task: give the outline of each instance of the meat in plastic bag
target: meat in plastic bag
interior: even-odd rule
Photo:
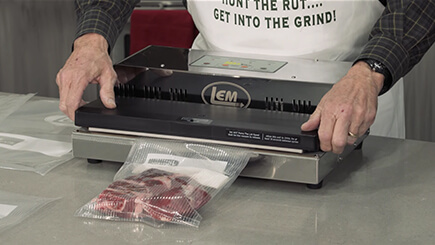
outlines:
[[[185,176],[156,169],[150,169],[142,173],[119,180],[115,181],[94,200],[96,209],[100,211],[107,211],[120,218],[138,220],[150,218],[160,221],[170,222],[174,221],[176,222],[188,219],[191,221],[198,218],[196,210],[200,208],[212,198],[201,185],[189,179]]]
[[[215,146],[151,139],[137,141],[132,148],[126,162],[117,173],[113,182],[95,198],[76,212],[77,216],[92,218],[111,220],[144,222],[155,227],[163,227],[166,223],[181,224],[198,227],[202,218],[198,210],[208,203],[231,184],[246,165],[249,159],[250,152],[233,147]]]

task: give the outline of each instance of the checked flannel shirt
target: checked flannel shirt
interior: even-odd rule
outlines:
[[[388,69],[392,77],[392,81],[385,83],[381,93],[385,92],[393,86],[396,81],[408,73],[421,59],[434,42],[435,38],[435,0],[380,0],[386,7],[382,15],[376,23],[371,32],[368,41],[360,55],[356,60],[367,59],[374,59],[384,64]],[[126,23],[134,8],[141,0],[76,0],[76,9],[78,20],[76,38],[87,33],[97,33],[105,37],[108,42],[110,47],[113,47],[119,34]]]

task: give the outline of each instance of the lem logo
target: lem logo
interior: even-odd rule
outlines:
[[[203,102],[206,104],[220,105],[236,107],[248,107],[251,101],[251,97],[246,89],[239,85],[234,83],[224,81],[220,81],[209,84],[205,87],[203,89],[201,94]]]

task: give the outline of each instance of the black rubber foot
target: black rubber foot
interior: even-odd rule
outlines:
[[[310,189],[318,189],[322,188],[323,184],[323,180],[317,184],[306,184],[307,188]]]
[[[103,160],[93,159],[87,159],[88,163],[93,164],[101,163],[102,161]]]

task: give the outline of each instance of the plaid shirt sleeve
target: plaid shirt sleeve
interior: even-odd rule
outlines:
[[[375,25],[371,32],[368,42],[362,52],[357,59],[357,61],[363,59],[373,59],[382,63],[387,67],[391,74],[392,80],[385,83],[381,93],[388,91],[394,84],[399,79],[408,73],[421,59],[434,42],[435,38],[435,5],[434,0],[387,0],[387,5],[382,15]]]
[[[102,35],[107,41],[109,45],[109,50],[114,47],[116,40],[131,14],[136,4],[140,2],[140,0],[76,0],[75,2],[77,18],[77,29],[75,37],[76,38],[88,33],[96,33]]]

